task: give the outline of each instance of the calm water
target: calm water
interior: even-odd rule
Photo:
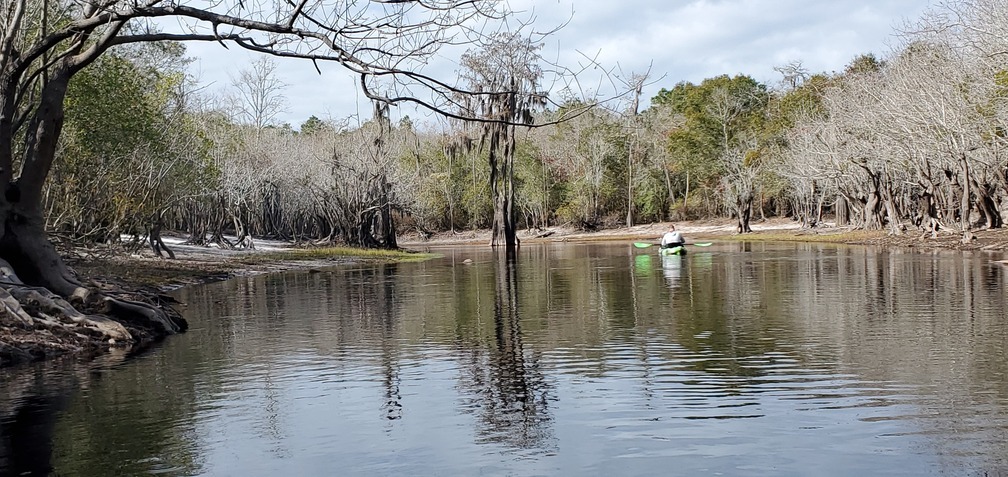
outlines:
[[[931,254],[800,244],[726,244],[695,250],[687,257],[665,257],[624,244],[584,245],[525,246],[513,264],[481,248],[441,249],[446,258],[415,264],[352,266],[319,273],[290,273],[235,280],[180,291],[192,329],[137,357],[107,356],[90,365],[48,364],[0,372],[0,475],[30,471],[79,476],[134,475],[290,476],[313,475],[1005,475],[1008,471],[1008,325],[1005,270],[981,257],[950,252]]]

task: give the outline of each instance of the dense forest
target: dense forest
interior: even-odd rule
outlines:
[[[275,121],[284,106],[283,87],[268,56],[238,74],[227,97],[202,97],[188,71],[184,48],[176,42],[112,51],[73,79],[68,92],[66,125],[53,175],[46,188],[47,227],[59,238],[155,246],[160,231],[179,232],[197,244],[216,243],[229,247],[254,247],[254,237],[394,248],[396,233],[483,229],[495,226],[495,189],[510,190],[516,227],[537,229],[566,224],[586,229],[717,216],[738,218],[738,232],[748,232],[751,217],[789,216],[812,228],[828,217],[840,224],[899,232],[934,233],[941,229],[957,231],[968,241],[971,228],[1002,226],[1002,201],[1008,189],[1008,158],[1005,153],[1008,89],[1004,1],[980,0],[950,3],[905,29],[903,47],[883,57],[868,54],[852,59],[842,72],[810,73],[797,61],[776,67],[781,81],[766,85],[744,74],[669,85],[640,110],[643,75],[625,80],[622,101],[591,106],[573,100],[551,109],[529,99],[506,117],[517,121],[523,111],[532,127],[496,127],[510,136],[493,136],[486,123],[458,120],[435,126],[415,124],[406,118],[390,124],[382,107],[363,125],[312,117],[295,127]],[[521,48],[471,51],[460,75],[474,86],[495,85],[492,71],[519,71],[526,91],[537,91],[538,45],[525,42]],[[513,156],[506,172],[492,161],[506,154]]]

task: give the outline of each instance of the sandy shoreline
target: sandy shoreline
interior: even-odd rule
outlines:
[[[812,228],[802,228],[798,222],[788,219],[775,218],[764,221],[752,221],[753,234],[737,234],[734,220],[712,220],[681,222],[665,222],[593,231],[582,231],[567,227],[552,227],[546,230],[519,230],[519,239],[524,243],[551,242],[629,241],[644,241],[657,242],[671,223],[686,237],[687,241],[708,241],[713,239],[735,241],[806,241],[903,247],[923,250],[944,249],[1002,252],[1008,252],[1008,229],[983,230],[973,231],[977,238],[969,244],[962,243],[960,234],[950,231],[944,231],[934,238],[909,230],[900,235],[893,235],[886,231],[871,231],[857,230],[852,227],[839,227],[827,224]],[[448,232],[436,234],[426,240],[412,234],[401,237],[399,243],[406,248],[428,245],[459,245],[490,244],[490,231],[467,231],[454,233]]]
[[[657,241],[668,229],[670,224],[674,224],[679,231],[689,239],[703,239],[713,237],[722,237],[735,235],[735,222],[710,220],[712,221],[665,222],[590,231],[584,231],[565,226],[551,227],[541,230],[522,230],[518,232],[519,239],[524,243],[549,242],[573,242],[634,240]],[[444,232],[436,234],[427,239],[422,239],[415,235],[406,235],[399,239],[400,246],[407,247],[428,244],[448,245],[455,244],[489,244],[491,235],[489,229],[480,231]],[[782,232],[799,230],[798,222],[782,219],[775,219],[753,226],[764,231]]]

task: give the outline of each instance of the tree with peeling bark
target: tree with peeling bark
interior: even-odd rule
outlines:
[[[420,73],[419,68],[443,45],[479,40],[482,34],[472,26],[486,19],[497,19],[508,14],[493,0],[342,0],[334,2],[224,1],[214,3],[157,0],[93,2],[78,1],[4,0],[0,20],[0,263],[3,302],[7,313],[31,325],[32,321],[50,326],[85,326],[96,330],[98,338],[129,342],[186,329],[185,321],[161,307],[107,295],[83,284],[65,264],[46,234],[43,191],[53,166],[65,118],[65,101],[71,80],[117,46],[164,41],[212,41],[269,55],[335,63],[361,76],[364,93],[382,102],[411,102],[435,109],[441,108],[460,91],[448,82]],[[367,87],[370,76],[398,85],[391,96],[381,97]],[[157,25],[179,25],[179,31],[161,31]]]

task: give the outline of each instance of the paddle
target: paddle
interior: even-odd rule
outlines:
[[[634,246],[638,248],[647,248],[653,246],[658,246],[659,244],[648,243],[640,242],[633,242]],[[704,243],[689,243],[684,245],[702,247],[708,247],[714,244],[711,242],[706,242]]]

